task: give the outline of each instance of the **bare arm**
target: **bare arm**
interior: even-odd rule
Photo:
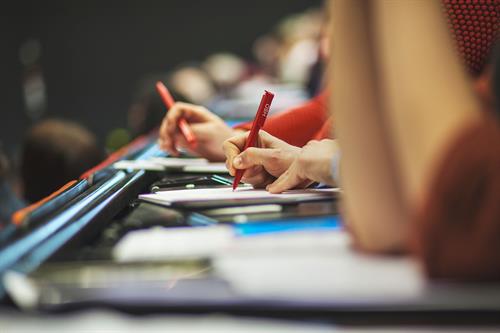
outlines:
[[[470,83],[455,51],[438,1],[418,1],[414,0],[398,1],[375,0],[372,5],[374,42],[376,46],[375,58],[380,75],[380,84],[384,88],[380,91],[383,102],[383,116],[386,120],[397,160],[397,166],[402,178],[403,192],[410,208],[420,203],[428,190],[431,177],[439,158],[456,133],[479,117],[479,105],[475,97]]]
[[[360,0],[338,0],[333,2],[332,10],[333,24],[331,75],[333,90],[333,108],[336,119],[336,132],[342,152],[341,169],[341,184],[344,189],[343,208],[345,216],[361,247],[371,251],[385,251],[400,250],[405,243],[407,226],[395,162],[390,146],[385,123],[382,115],[373,54],[372,43],[369,32],[369,14],[368,1]]]
[[[466,126],[479,118],[479,106],[472,92],[471,86],[454,50],[437,1],[336,0],[333,7],[334,26],[333,65],[332,75],[335,85],[333,104],[337,120],[337,133],[343,153],[341,181],[345,191],[344,209],[361,246],[369,250],[383,251],[405,247],[408,221],[431,191],[431,178],[447,146]]]

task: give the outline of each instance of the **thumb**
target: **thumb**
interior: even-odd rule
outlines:
[[[296,173],[289,169],[271,184],[270,184],[265,188],[271,193],[276,194],[281,193],[292,188],[296,186],[300,183],[300,180]]]
[[[278,161],[278,156],[280,153],[279,149],[270,149],[262,148],[250,147],[238,155],[233,159],[233,164],[235,168],[240,169],[246,169],[254,166],[259,165],[263,166],[266,170]]]

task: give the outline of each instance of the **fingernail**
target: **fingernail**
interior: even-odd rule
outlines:
[[[241,166],[242,162],[242,158],[239,156],[238,156],[234,158],[233,161],[234,166],[238,167]]]

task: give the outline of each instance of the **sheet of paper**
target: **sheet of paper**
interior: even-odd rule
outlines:
[[[224,163],[211,163],[207,160],[203,158],[186,158],[164,157],[154,157],[146,160],[125,160],[116,162],[113,166],[116,169],[149,170],[154,171],[161,171],[170,168],[183,168],[183,172],[206,173],[228,173]]]
[[[206,165],[210,162],[206,159],[202,158],[185,158],[165,157],[154,157],[148,160],[166,167],[182,167],[194,165]]]
[[[147,160],[122,160],[124,161],[119,161],[114,163],[113,166],[115,169],[124,170],[141,170],[158,171],[162,171],[166,168],[165,167],[155,162]]]
[[[229,226],[216,226],[212,227],[208,227],[188,228],[184,227],[176,228],[153,228],[133,231],[126,234],[117,244],[113,249],[113,257],[118,261],[123,262],[151,260],[161,260],[171,258],[185,258],[208,257],[213,255],[223,249],[228,247],[234,236],[234,230]]]
[[[225,164],[226,163],[206,163],[208,164],[190,165],[184,166],[183,171],[187,173],[226,173],[228,174],[229,172]]]
[[[176,202],[186,202],[205,201],[237,199],[239,200],[246,199],[271,199],[275,198],[290,199],[306,199],[318,197],[325,197],[332,196],[337,189],[317,189],[293,190],[280,194],[272,194],[264,190],[249,188],[238,188],[234,191],[230,188],[211,188],[207,189],[181,190],[159,192],[152,194],[145,194],[139,195],[140,199],[160,204],[169,205]]]

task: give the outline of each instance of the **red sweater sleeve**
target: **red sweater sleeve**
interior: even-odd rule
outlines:
[[[330,138],[334,138],[333,131],[333,116],[330,116],[318,132],[314,135],[313,139],[316,140],[320,140]]]
[[[263,129],[270,134],[283,140],[292,145],[302,147],[309,141],[316,138],[322,130],[328,117],[328,93],[326,90],[321,93],[306,103],[302,105],[272,116],[268,118]],[[243,124],[234,127],[240,129],[250,130],[252,122],[248,122]],[[323,132],[327,131],[323,129]]]

